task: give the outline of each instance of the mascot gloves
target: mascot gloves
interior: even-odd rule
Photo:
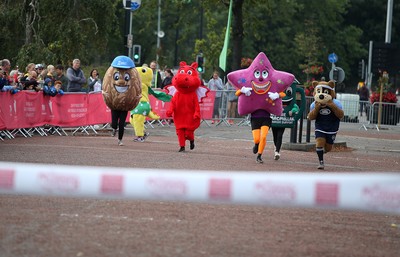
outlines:
[[[240,92],[246,95],[246,96],[250,96],[252,88],[247,87],[243,86],[240,90]]]
[[[279,93],[275,92],[268,92],[268,95],[270,99],[274,101],[279,98]]]

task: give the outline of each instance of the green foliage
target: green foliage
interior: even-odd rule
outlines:
[[[330,53],[335,52],[339,58],[337,65],[346,71],[345,83],[356,85],[358,60],[368,58],[368,44],[370,40],[380,42],[384,41],[386,21],[386,3],[378,0],[268,0],[264,1],[250,0],[234,0],[234,6],[242,6],[243,24],[234,23],[241,17],[232,17],[231,39],[229,43],[227,69],[231,70],[239,65],[242,57],[254,58],[260,51],[265,52],[275,68],[293,73],[302,82],[308,80],[302,70],[309,65],[323,66],[325,72],[323,76],[327,77],[331,66],[327,59]],[[123,9],[121,0],[83,0],[77,1],[25,0],[2,0],[0,4],[0,58],[9,58],[13,64],[24,68],[28,63],[61,64],[69,66],[74,58],[81,59],[83,67],[107,67],[115,56],[128,53],[126,46],[126,36],[129,31],[129,18],[130,12]],[[160,40],[160,49],[157,49],[157,27],[159,0],[145,0],[137,11],[132,12],[132,24],[133,44],[142,45],[141,65],[155,59],[158,53],[160,68],[178,66],[180,61],[193,62],[197,53],[202,52],[205,58],[206,71],[205,78],[210,77],[213,70],[219,67],[219,56],[223,46],[228,15],[229,0],[162,0],[160,8],[161,12],[160,29],[166,33]],[[398,42],[400,22],[400,17],[395,15],[400,9],[400,4],[394,4],[392,42]],[[239,15],[240,11],[236,8],[234,14]],[[239,31],[242,26],[243,34]],[[30,6],[31,1],[34,7]]]
[[[211,9],[206,9],[205,11],[206,29],[207,33],[205,39],[199,39],[195,41],[194,56],[198,53],[202,52],[206,59],[205,66],[206,67],[204,77],[207,78],[211,77],[213,72],[216,70],[219,70],[219,56],[221,52],[223,46],[225,35],[225,30],[216,30],[218,23],[217,18],[215,14],[215,8]],[[224,20],[220,14],[219,19]]]

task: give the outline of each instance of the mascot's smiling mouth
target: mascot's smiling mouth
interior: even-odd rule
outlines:
[[[256,82],[252,81],[252,87],[255,93],[260,94],[264,94],[268,92],[271,86],[271,82],[269,80],[267,83],[261,84],[257,84]]]
[[[292,96],[292,98],[284,99],[282,99],[282,104],[286,106],[290,104],[292,102],[293,98]]]
[[[125,93],[128,89],[128,85],[122,86],[118,86],[114,84],[114,86],[115,90],[119,93]]]

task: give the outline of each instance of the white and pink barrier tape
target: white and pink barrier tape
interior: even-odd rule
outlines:
[[[270,206],[322,208],[356,210],[391,213],[400,214],[400,173],[317,173],[295,172],[229,172],[184,170],[140,169],[104,167],[70,166],[0,162],[0,194],[20,194],[77,197],[112,198],[143,200],[178,201],[212,203],[261,205]]]

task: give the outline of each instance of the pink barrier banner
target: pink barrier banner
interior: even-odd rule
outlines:
[[[88,125],[98,124],[111,123],[111,111],[106,105],[104,102],[101,92],[97,92],[95,93],[89,93],[88,98],[88,103],[90,114],[87,118]],[[129,120],[130,112],[127,117],[127,121],[129,122]]]
[[[150,98],[150,102],[152,109],[153,112],[160,116],[160,119],[167,119],[170,117],[167,117],[166,113],[170,106],[170,102],[164,102],[160,100],[155,98],[154,96],[150,95],[149,100]]]
[[[39,94],[35,92],[26,91],[28,92],[13,94],[13,95],[8,92],[3,92],[0,94],[1,110],[2,115],[1,116],[0,127],[3,127],[7,129],[24,128],[28,128],[36,126],[41,126],[47,123],[50,119],[45,113],[46,111],[43,105],[44,100],[43,98],[43,94]]]
[[[111,111],[104,103],[101,93],[67,93],[53,97],[49,96],[45,96],[42,92],[25,91],[21,91],[15,94],[8,92],[0,92],[0,130],[9,129],[28,128],[40,126],[47,124],[55,126],[68,127],[74,127],[98,124],[111,123]],[[214,105],[215,92],[209,92],[208,97],[204,99],[200,106],[202,119],[211,119]],[[160,115],[161,119],[167,119],[166,112],[168,110],[170,103],[161,101],[150,95],[150,102],[154,112]],[[130,115],[127,115],[127,122],[129,122]]]
[[[212,119],[213,115],[213,109],[215,100],[215,96],[216,92],[214,91],[209,91],[206,98],[203,98],[203,100],[200,104],[201,119],[206,119],[204,120],[211,119]]]
[[[88,94],[84,93],[75,93],[73,94],[58,95],[54,97],[46,96],[48,98],[49,108],[51,111],[47,114],[53,119],[47,124],[54,125],[63,127],[70,126],[74,127],[75,126],[90,125],[87,120],[90,114],[88,104]]]

